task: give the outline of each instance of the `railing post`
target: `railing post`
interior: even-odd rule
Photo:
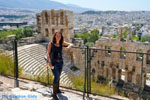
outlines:
[[[14,66],[14,72],[15,82],[14,87],[19,87],[18,76],[19,76],[18,71],[18,58],[17,45],[17,41],[15,37],[14,42],[14,59],[15,57]]]
[[[87,68],[87,73],[89,74],[87,76],[88,79],[87,79],[87,92],[88,92],[88,94],[91,93],[91,49],[90,48],[88,48],[88,68]],[[89,96],[89,95],[88,96]]]
[[[87,90],[87,97],[89,97],[89,92],[88,94],[89,86],[88,88],[89,84],[89,75],[88,71],[89,67],[89,47],[87,45],[87,75],[86,73],[87,77],[87,88],[86,86]]]
[[[87,94],[87,88],[86,90],[87,84],[87,51],[88,47],[86,48],[85,49],[85,69],[84,82],[84,87],[83,98],[84,100],[85,94],[86,92]]]
[[[141,100],[142,90],[143,92],[142,88],[142,86],[143,78],[142,80],[143,76],[143,68],[144,58],[144,54],[142,54],[142,60],[141,71],[140,84],[139,92],[140,100]]]

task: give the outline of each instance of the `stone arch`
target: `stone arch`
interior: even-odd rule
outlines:
[[[68,21],[69,23],[68,19],[68,16],[65,16],[65,26],[68,27]]]
[[[64,25],[64,12],[62,10],[60,13],[60,24],[63,25]]]
[[[52,29],[52,35],[56,34],[55,33],[55,29]]]
[[[46,27],[45,32],[46,37],[50,36],[49,35],[49,31]]]
[[[53,10],[51,10],[51,14],[52,24],[55,24],[55,11]]]
[[[92,80],[95,81],[95,72],[96,72],[94,68],[92,68]]]
[[[97,62],[98,66],[100,63],[99,59]]]
[[[118,81],[122,80],[121,79],[122,71],[120,68],[118,71]]]
[[[128,72],[127,79],[128,82],[132,82],[132,72]]]
[[[64,29],[62,29],[59,31],[63,34],[64,33]]]
[[[105,46],[105,49],[109,51],[105,51],[105,56],[110,56],[111,54],[111,47],[109,46]]]
[[[102,69],[105,65],[105,62],[103,60],[101,63],[101,64]]]
[[[141,61],[142,59],[142,54],[138,54],[143,52],[142,49],[137,49],[136,53],[137,51],[138,53],[136,55],[136,59],[137,61]]]
[[[117,63],[116,68],[119,68],[119,63]]]
[[[110,68],[112,68],[114,64],[113,63],[112,61],[110,64]]]
[[[110,69],[106,68],[106,78],[109,78],[109,70]]]
[[[46,10],[45,15],[45,23],[48,24],[48,20],[49,22],[48,18],[49,20],[48,15],[47,11]]]
[[[125,69],[127,72],[128,68],[128,65],[125,65]]]
[[[140,84],[140,74],[137,74],[136,77],[136,84]]]
[[[57,15],[56,20],[56,24],[58,27],[59,21],[59,19]]]
[[[126,49],[123,47],[121,47],[120,49],[121,53],[120,51],[120,57],[121,59],[125,59],[126,57]]]
[[[116,69],[114,68],[112,68],[112,76],[115,81],[116,78]]]
[[[124,41],[122,42],[126,41],[127,35],[127,27],[121,27],[120,30],[120,34],[119,35],[120,41]]]
[[[146,56],[146,64],[150,64],[150,50],[147,51],[148,54]]]
[[[134,65],[132,68],[132,72],[135,72],[136,71],[136,67]]]

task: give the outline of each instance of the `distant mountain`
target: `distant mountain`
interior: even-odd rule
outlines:
[[[22,8],[35,9],[39,10],[50,9],[68,9],[72,10],[76,12],[83,12],[91,9],[86,8],[83,8],[76,5],[69,4],[65,4],[57,2],[50,0],[0,0],[0,7],[16,8]]]

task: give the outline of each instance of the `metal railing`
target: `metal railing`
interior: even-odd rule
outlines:
[[[141,97],[143,88],[142,86],[143,78],[143,72],[144,68],[143,70],[144,62],[144,55],[150,55],[150,54],[146,53],[141,53],[137,52],[127,51],[114,50],[106,49],[94,48],[86,46],[87,47],[72,47],[75,49],[83,49],[85,50],[84,54],[85,58],[84,75],[84,82],[83,86],[84,88],[82,92],[83,92],[83,98],[84,100],[86,94],[88,98],[90,93],[91,94],[92,94],[91,89],[92,88],[91,85],[91,63],[94,52],[90,52],[92,51],[96,51],[107,52],[105,51],[113,53],[114,52],[122,53],[123,52],[127,54],[140,54],[142,59],[140,60],[142,61],[141,64],[141,68],[140,81],[139,96],[141,100],[142,95]],[[19,86],[18,79],[19,75],[18,77],[18,59],[17,46],[17,42],[18,41],[14,40],[14,50],[15,66],[15,70],[14,68],[15,72],[14,70],[15,74],[14,72],[15,79],[15,83],[16,85],[14,86],[18,87]],[[49,80],[48,83],[49,85]]]

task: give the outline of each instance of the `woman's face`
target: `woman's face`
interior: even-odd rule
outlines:
[[[56,41],[60,41],[61,39],[61,33],[57,32],[55,37],[56,39]]]

